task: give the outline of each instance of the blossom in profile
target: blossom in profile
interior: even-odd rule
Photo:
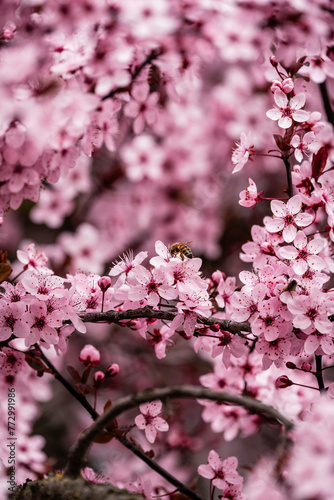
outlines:
[[[252,134],[250,131],[247,135],[242,131],[240,138],[240,142],[236,142],[236,147],[233,151],[232,156],[232,164],[236,166],[233,169],[232,173],[240,172],[244,166],[249,160],[252,153],[254,153],[253,146],[254,148]]]
[[[240,201],[239,199],[239,204],[244,207],[251,208],[253,208],[257,205],[255,204],[261,201],[261,195],[263,191],[259,192],[257,191],[257,187],[254,181],[250,178],[249,179],[249,186],[244,190],[239,193]]]
[[[307,132],[301,139],[298,135],[294,135],[291,141],[291,146],[295,149],[294,154],[295,157],[298,162],[302,162],[303,160],[303,155],[304,155],[308,156],[309,150],[309,146],[310,144],[315,142],[316,138],[314,133],[312,132]]]
[[[141,414],[136,416],[135,421],[136,426],[140,429],[145,431],[145,435],[148,441],[153,444],[156,438],[158,431],[163,432],[168,431],[169,427],[168,423],[161,417],[162,402],[159,400],[148,403],[141,404],[139,407]]]
[[[274,93],[274,97],[277,108],[273,108],[267,111],[266,116],[274,121],[278,120],[278,126],[284,129],[288,129],[292,125],[293,121],[299,122],[303,122],[309,119],[310,115],[307,111],[300,109],[304,106],[306,99],[306,95],[303,93],[296,94],[290,101],[285,93],[278,89]]]

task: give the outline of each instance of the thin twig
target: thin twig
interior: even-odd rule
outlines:
[[[138,392],[124,397],[117,400],[87,429],[80,435],[77,441],[70,451],[67,465],[65,469],[65,474],[71,477],[77,477],[80,473],[81,468],[89,447],[97,435],[101,433],[108,424],[122,413],[127,410],[134,408],[143,403],[155,400],[165,400],[169,398],[181,398],[204,399],[241,406],[245,408],[252,413],[263,415],[267,415],[284,426],[287,431],[293,428],[293,423],[282,415],[275,409],[247,396],[239,396],[223,392],[214,391],[202,387],[185,385],[183,386],[174,386],[162,388],[153,388]]]
[[[152,309],[150,306],[146,306],[141,308],[123,311],[115,311],[84,313],[80,314],[80,318],[85,322],[89,322],[93,323],[102,322],[120,323],[121,321],[142,318],[152,318],[171,321],[179,314],[176,312],[172,312]],[[240,323],[229,320],[222,319],[211,317],[207,318],[203,316],[198,315],[197,320],[201,324],[209,326],[214,324],[218,324],[225,330],[236,334],[242,332],[251,332],[251,325],[247,322]]]
[[[143,62],[135,68],[135,69],[131,75],[131,82],[130,84],[126,86],[118,87],[110,92],[105,96],[101,97],[101,101],[104,101],[110,98],[119,93],[120,93],[131,90],[131,87],[136,78],[137,78],[143,69],[154,60],[158,58],[162,53],[162,49],[153,49]]]
[[[331,104],[326,84],[326,81],[323,82],[319,84],[323,102],[327,118],[328,121],[334,125],[334,113]]]
[[[115,438],[123,445],[148,465],[151,469],[155,471],[176,487],[179,491],[183,493],[193,500],[204,500],[196,494],[167,471],[149,457],[128,440],[124,434],[115,434]],[[40,357],[51,370],[56,379],[60,381],[63,385],[71,394],[89,413],[94,421],[100,416],[97,411],[93,408],[87,400],[86,397],[74,389],[62,376],[41,350],[38,345],[34,346],[41,352]]]

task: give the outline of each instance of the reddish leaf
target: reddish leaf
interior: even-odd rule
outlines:
[[[313,155],[312,164],[312,176],[316,181],[320,177],[323,172],[325,168],[328,157],[328,151],[326,147],[322,146],[317,153]]]
[[[104,408],[104,412],[110,407],[111,407],[112,404],[110,399],[105,403]]]
[[[76,384],[81,382],[81,378],[79,373],[74,367],[70,365],[66,365],[66,368],[68,372]]]
[[[97,443],[106,443],[111,441],[115,436],[113,433],[110,433],[104,430],[105,431],[103,431],[95,437],[93,441]]]
[[[82,383],[78,382],[80,383],[75,384],[77,391],[84,395],[85,395],[89,394],[92,390],[93,388],[91,385]]]
[[[90,363],[85,369],[81,377],[81,382],[85,384],[87,381],[89,377],[91,370],[92,366]]]
[[[25,359],[28,365],[34,370],[40,373],[45,373],[43,372],[52,373],[51,369],[46,366],[41,359],[35,357],[28,352],[26,352],[25,355]]]

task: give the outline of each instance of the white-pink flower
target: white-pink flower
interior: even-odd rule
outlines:
[[[242,206],[249,208],[254,208],[257,202],[261,201],[260,195],[263,191],[260,193],[257,191],[257,187],[254,181],[250,178],[249,179],[249,186],[244,190],[239,193],[240,201],[239,199],[239,204]]]
[[[240,142],[236,143],[236,147],[233,151],[232,156],[232,162],[235,166],[232,173],[236,173],[242,169],[249,159],[251,154],[254,152],[253,149],[254,145],[253,144],[253,139],[250,131],[247,135],[242,131],[240,138]]]
[[[290,245],[282,247],[278,250],[278,254],[281,258],[290,260],[294,271],[297,275],[302,276],[307,271],[309,267],[314,270],[319,271],[326,267],[325,261],[319,256],[317,254],[323,250],[325,241],[320,238],[313,239],[308,244],[307,237],[303,231],[298,231],[298,232],[294,240],[294,246]]]
[[[334,328],[333,324],[328,317],[334,312],[334,303],[328,299],[328,295],[315,288],[311,288],[309,295],[300,295],[292,297],[287,303],[287,306],[290,312],[294,315],[293,324],[296,328],[300,328],[304,332],[309,334],[315,329],[324,334],[332,333]]]
[[[295,149],[294,154],[295,157],[298,162],[302,162],[303,160],[303,155],[304,153],[307,157],[308,155],[309,149],[309,145],[315,141],[316,139],[315,134],[312,132],[307,132],[301,139],[298,135],[294,135],[291,141],[291,146]]]
[[[137,415],[135,419],[135,423],[140,430],[145,430],[145,434],[147,439],[150,443],[154,443],[157,435],[157,431],[164,432],[168,431],[169,427],[168,423],[161,417],[162,402],[159,400],[148,403],[141,404],[139,408],[141,412],[141,415]]]
[[[285,93],[278,89],[274,93],[274,97],[277,107],[278,108],[273,108],[267,111],[266,116],[274,121],[278,120],[279,127],[286,129],[290,127],[294,121],[298,122],[302,122],[306,121],[310,117],[310,113],[306,111],[301,109],[304,105],[306,100],[306,96],[304,93],[300,93],[294,96],[290,101]]]
[[[309,213],[301,212],[302,202],[300,195],[296,195],[288,200],[287,204],[279,200],[275,200],[271,201],[271,209],[275,217],[265,219],[265,226],[268,232],[272,233],[281,232],[285,242],[289,243],[293,241],[297,233],[297,228],[302,228],[311,224],[315,217]]]
[[[222,490],[224,490],[232,485],[237,485],[241,488],[243,481],[242,477],[237,472],[238,461],[236,457],[229,457],[222,461],[220,457],[215,450],[211,450],[208,457],[208,465],[200,465],[198,468],[198,474],[206,478],[211,480],[213,485]]]

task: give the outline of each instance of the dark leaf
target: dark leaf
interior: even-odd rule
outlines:
[[[66,365],[66,368],[71,377],[74,381],[75,383],[79,383],[81,382],[81,378],[79,373],[74,367],[70,365]]]
[[[312,164],[312,176],[316,181],[320,177],[324,170],[327,162],[328,156],[328,151],[326,147],[322,146],[317,153],[313,155]]]

